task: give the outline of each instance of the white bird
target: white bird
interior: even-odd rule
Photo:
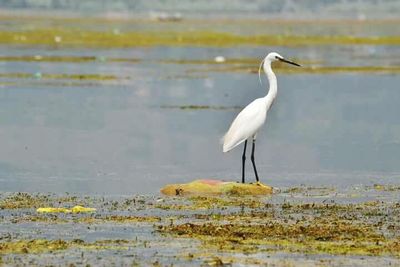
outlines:
[[[297,66],[301,66],[299,64],[285,59],[277,53],[273,52],[267,55],[262,61],[259,68],[259,79],[260,77],[260,71],[262,66],[269,82],[269,89],[266,96],[255,100],[245,107],[237,116],[232,123],[229,129],[223,138],[223,152],[227,152],[244,142],[244,149],[242,157],[242,183],[245,183],[245,165],[247,141],[252,138],[252,146],[251,159],[257,182],[259,182],[259,179],[255,163],[254,153],[256,137],[259,130],[266,120],[267,114],[271,107],[277,95],[277,79],[271,67],[271,63],[275,61],[280,61]]]

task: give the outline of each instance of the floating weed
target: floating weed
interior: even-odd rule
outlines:
[[[38,75],[38,73],[33,74],[29,73],[0,73],[0,78],[11,78],[26,79],[30,78],[45,79],[56,79],[77,80],[98,80],[100,81],[115,80],[118,78],[117,77],[113,75],[93,74],[50,74],[46,73]]]
[[[60,240],[31,239],[33,240],[22,240],[7,242],[0,242],[0,254],[30,254],[47,253],[59,250],[64,250],[72,248],[91,249],[127,249],[125,245],[130,243],[125,240],[101,240],[91,243],[87,243],[80,239],[75,239],[70,241]]]
[[[22,215],[17,216],[10,219],[10,222],[15,223],[26,223],[33,222],[42,223],[59,224],[70,223],[93,224],[116,223],[153,223],[160,222],[163,218],[156,216],[135,216],[127,215],[129,216],[115,215],[97,215],[79,216],[75,216],[70,213],[66,213],[69,215],[52,213],[50,214]]]
[[[140,59],[130,58],[110,58],[90,56],[46,56],[37,55],[33,56],[0,56],[0,61],[11,61],[34,62],[69,62],[73,63],[92,62],[102,61],[113,62],[120,62],[137,63],[141,61]]]
[[[32,208],[39,209],[39,211],[55,211],[53,212],[62,211],[66,211],[68,208],[59,208],[57,207],[63,205],[72,207],[70,211],[74,213],[78,213],[81,211],[95,211],[92,209],[86,210],[80,205],[85,205],[89,203],[95,201],[88,197],[81,199],[76,196],[56,196],[52,194],[34,194],[23,192],[19,192],[17,193],[11,193],[13,194],[6,193],[0,194],[0,209],[4,210],[23,209],[30,209]],[[46,207],[49,209],[47,210],[41,208]]]
[[[219,250],[226,251],[236,250],[246,253],[253,253],[259,251],[262,246],[273,246],[270,250],[291,252],[310,253],[347,254],[362,255],[385,255],[400,256],[400,245],[397,239],[391,240],[386,238],[370,225],[337,220],[332,222],[324,219],[316,219],[305,223],[288,224],[276,221],[270,221],[264,224],[254,224],[234,223],[222,224],[210,223],[196,224],[188,223],[177,225],[163,226],[159,226],[158,230],[163,233],[168,233],[177,236],[195,238],[201,240],[208,249],[212,246]]]
[[[48,196],[39,194],[35,195],[29,194],[30,193],[19,192],[6,197],[6,198],[0,200],[0,209],[18,209],[37,208],[44,205],[50,201]]]
[[[277,65],[274,69],[277,73],[292,74],[321,74],[344,73],[374,73],[391,74],[395,74],[400,73],[400,66],[303,66],[300,68],[294,68],[281,65]],[[227,66],[222,65],[217,67],[212,67],[197,69],[192,69],[186,70],[190,73],[218,72],[242,72],[258,74],[258,66],[254,65],[239,65]]]
[[[333,193],[337,192],[336,188],[332,187],[309,187],[301,186],[299,187],[295,187],[289,188],[283,191],[282,193],[293,194],[300,194],[308,196],[322,196],[329,195]]]
[[[69,242],[62,240],[43,240],[37,239],[35,240],[24,240],[9,242],[4,242],[0,243],[0,253],[2,254],[17,253],[21,253],[25,254],[30,253],[40,253],[53,251],[60,250],[64,250],[70,247],[74,242]]]
[[[74,222],[81,223],[93,224],[106,223],[112,222],[115,223],[144,223],[142,222],[149,223],[160,222],[162,218],[155,216],[127,216],[113,215],[109,215],[107,216],[85,217],[77,218],[79,219],[74,219]]]
[[[159,232],[177,237],[195,238],[203,242],[203,247],[208,250],[212,248],[221,251],[229,252],[254,253],[264,251],[280,251],[291,253],[347,255],[369,255],[374,256],[383,255],[400,257],[400,238],[397,233],[399,220],[389,219],[400,212],[400,206],[395,203],[388,204],[377,201],[368,202],[353,204],[298,203],[294,202],[286,202],[279,204],[266,203],[248,211],[224,214],[214,213],[193,215],[200,221],[196,223],[187,222],[180,224],[160,225],[156,227]]]
[[[220,208],[223,207],[230,207],[234,206],[239,207],[243,207],[256,208],[261,207],[265,205],[261,198],[245,197],[215,197],[195,196],[197,197],[192,197],[188,199],[193,203],[193,205],[200,208],[204,208],[208,209],[214,207]]]
[[[195,79],[204,79],[208,77],[205,75],[197,75],[185,73],[186,74],[170,75],[161,78],[163,78],[169,80],[178,80]]]
[[[219,106],[201,105],[165,105],[160,107],[160,108],[165,109],[172,109],[191,110],[238,110],[244,108],[240,106]]]
[[[268,35],[241,35],[224,32],[218,32],[202,30],[186,31],[149,31],[125,32],[117,35],[110,31],[78,30],[67,28],[57,27],[55,28],[36,28],[32,30],[8,31],[0,31],[0,43],[12,45],[18,44],[23,45],[36,45],[76,47],[99,47],[104,48],[166,46],[196,46],[227,47],[239,45],[264,46],[268,45],[273,46],[299,46],[322,45],[400,45],[400,36],[366,36],[362,37],[358,36],[320,35],[308,36],[310,35],[293,35],[289,34],[283,35],[274,34]],[[55,36],[63,37],[61,42],[55,41]]]
[[[215,59],[175,59],[161,60],[158,62],[162,63],[169,64],[198,65],[241,65],[245,64],[252,65],[256,64],[255,65],[259,64],[260,59],[254,58],[227,58],[223,63],[215,61]]]
[[[39,195],[23,193],[16,194],[0,193],[0,203],[16,202],[9,210],[1,210],[0,223],[6,227],[0,238],[0,254],[7,263],[20,259],[28,254],[54,253],[70,259],[70,255],[86,254],[81,257],[89,262],[97,262],[85,251],[94,250],[96,255],[110,255],[110,250],[115,250],[119,258],[123,255],[141,254],[143,249],[152,248],[156,253],[149,259],[141,256],[133,260],[146,264],[152,262],[165,263],[172,250],[182,252],[172,258],[183,265],[191,264],[221,264],[250,264],[265,263],[266,258],[259,255],[267,255],[281,264],[280,252],[294,258],[306,258],[314,262],[321,258],[333,259],[332,255],[346,255],[340,258],[347,261],[357,256],[377,256],[371,260],[381,259],[383,255],[395,262],[400,256],[400,205],[395,201],[376,200],[364,202],[348,202],[347,198],[335,197],[335,202],[309,197],[309,192],[328,191],[332,188],[301,186],[282,194],[278,193],[268,197],[217,197],[213,196],[189,197],[148,197],[142,196],[123,198],[90,197],[67,195],[62,196],[50,195]],[[59,213],[39,214],[31,210],[13,210],[35,206],[38,202],[42,205],[71,207],[78,204],[97,208],[97,212],[87,214]],[[60,235],[57,229],[64,235],[72,237],[89,232],[99,234],[99,241],[89,242],[80,239],[70,240],[59,240]],[[127,240],[103,240],[102,235],[119,238],[122,230],[131,238]],[[49,235],[49,240],[29,238],[44,234]],[[359,193],[376,193],[375,189],[363,190]],[[25,233],[19,234],[20,226],[24,226]],[[28,233],[29,239],[22,239],[23,235]],[[314,257],[309,254],[325,254]],[[165,208],[161,212],[159,204]]]
[[[190,197],[186,203],[181,203],[159,204],[154,207],[165,210],[201,210],[214,209],[212,208],[218,209],[222,209],[230,207],[240,207],[255,208],[265,206],[265,203],[262,202],[261,199],[249,197],[224,197],[202,196],[197,196],[193,197]]]
[[[372,188],[375,190],[380,191],[386,191],[391,192],[400,191],[400,186],[396,185],[386,185],[378,184],[374,184]],[[369,188],[371,188],[370,186]]]
[[[310,238],[315,240],[322,241],[365,240],[375,242],[384,240],[384,235],[376,233],[374,228],[368,225],[358,223],[354,223],[342,220],[328,221],[325,219],[315,218],[306,222],[287,223],[276,221],[269,221],[263,224],[231,224],[233,223],[221,224],[210,223],[198,224],[188,223],[172,226],[168,226],[167,230],[179,235],[223,237],[229,239],[234,239],[238,238],[243,240],[274,239],[286,240]],[[166,229],[162,227],[160,229]]]

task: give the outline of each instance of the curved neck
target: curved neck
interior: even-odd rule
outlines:
[[[268,93],[266,96],[266,98],[270,99],[273,101],[275,98],[277,94],[277,79],[271,67],[271,62],[266,60],[264,64],[264,71],[267,76],[269,83],[269,88]]]

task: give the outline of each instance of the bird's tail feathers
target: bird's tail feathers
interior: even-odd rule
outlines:
[[[227,140],[229,140],[228,136],[229,130],[220,140],[220,142],[223,146],[223,151],[224,153],[229,152],[232,148],[228,146]]]

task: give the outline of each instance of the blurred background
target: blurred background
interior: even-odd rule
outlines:
[[[400,175],[400,89],[400,1],[340,0],[205,1],[149,0],[133,1],[81,0],[0,0],[0,191],[72,192],[120,194],[142,193],[155,194],[164,184],[186,182],[199,178],[240,180],[242,146],[224,155],[219,141],[241,108],[267,92],[267,80],[259,85],[257,73],[259,63],[271,50],[302,64],[302,68],[275,64],[279,88],[277,100],[268,116],[267,123],[258,136],[257,161],[261,182],[279,187],[299,185],[331,185],[341,187],[357,184],[396,183]],[[254,179],[252,169],[248,164],[248,182]]]
[[[174,0],[85,0],[81,1],[61,0],[1,0],[2,9],[20,10],[25,10],[29,12],[43,12],[47,11],[76,12],[97,15],[107,13],[117,12],[116,16],[127,15],[139,15],[146,17],[149,12],[181,12],[186,17],[196,17],[213,16],[235,18],[235,16],[242,17],[252,17],[269,18],[273,17],[286,19],[303,18],[309,18],[310,14],[314,18],[331,18],[336,19],[340,18],[377,19],[399,18],[400,4],[398,0],[279,0],[254,0],[250,1],[242,0],[222,0],[218,1],[206,0],[188,0],[184,1]]]

